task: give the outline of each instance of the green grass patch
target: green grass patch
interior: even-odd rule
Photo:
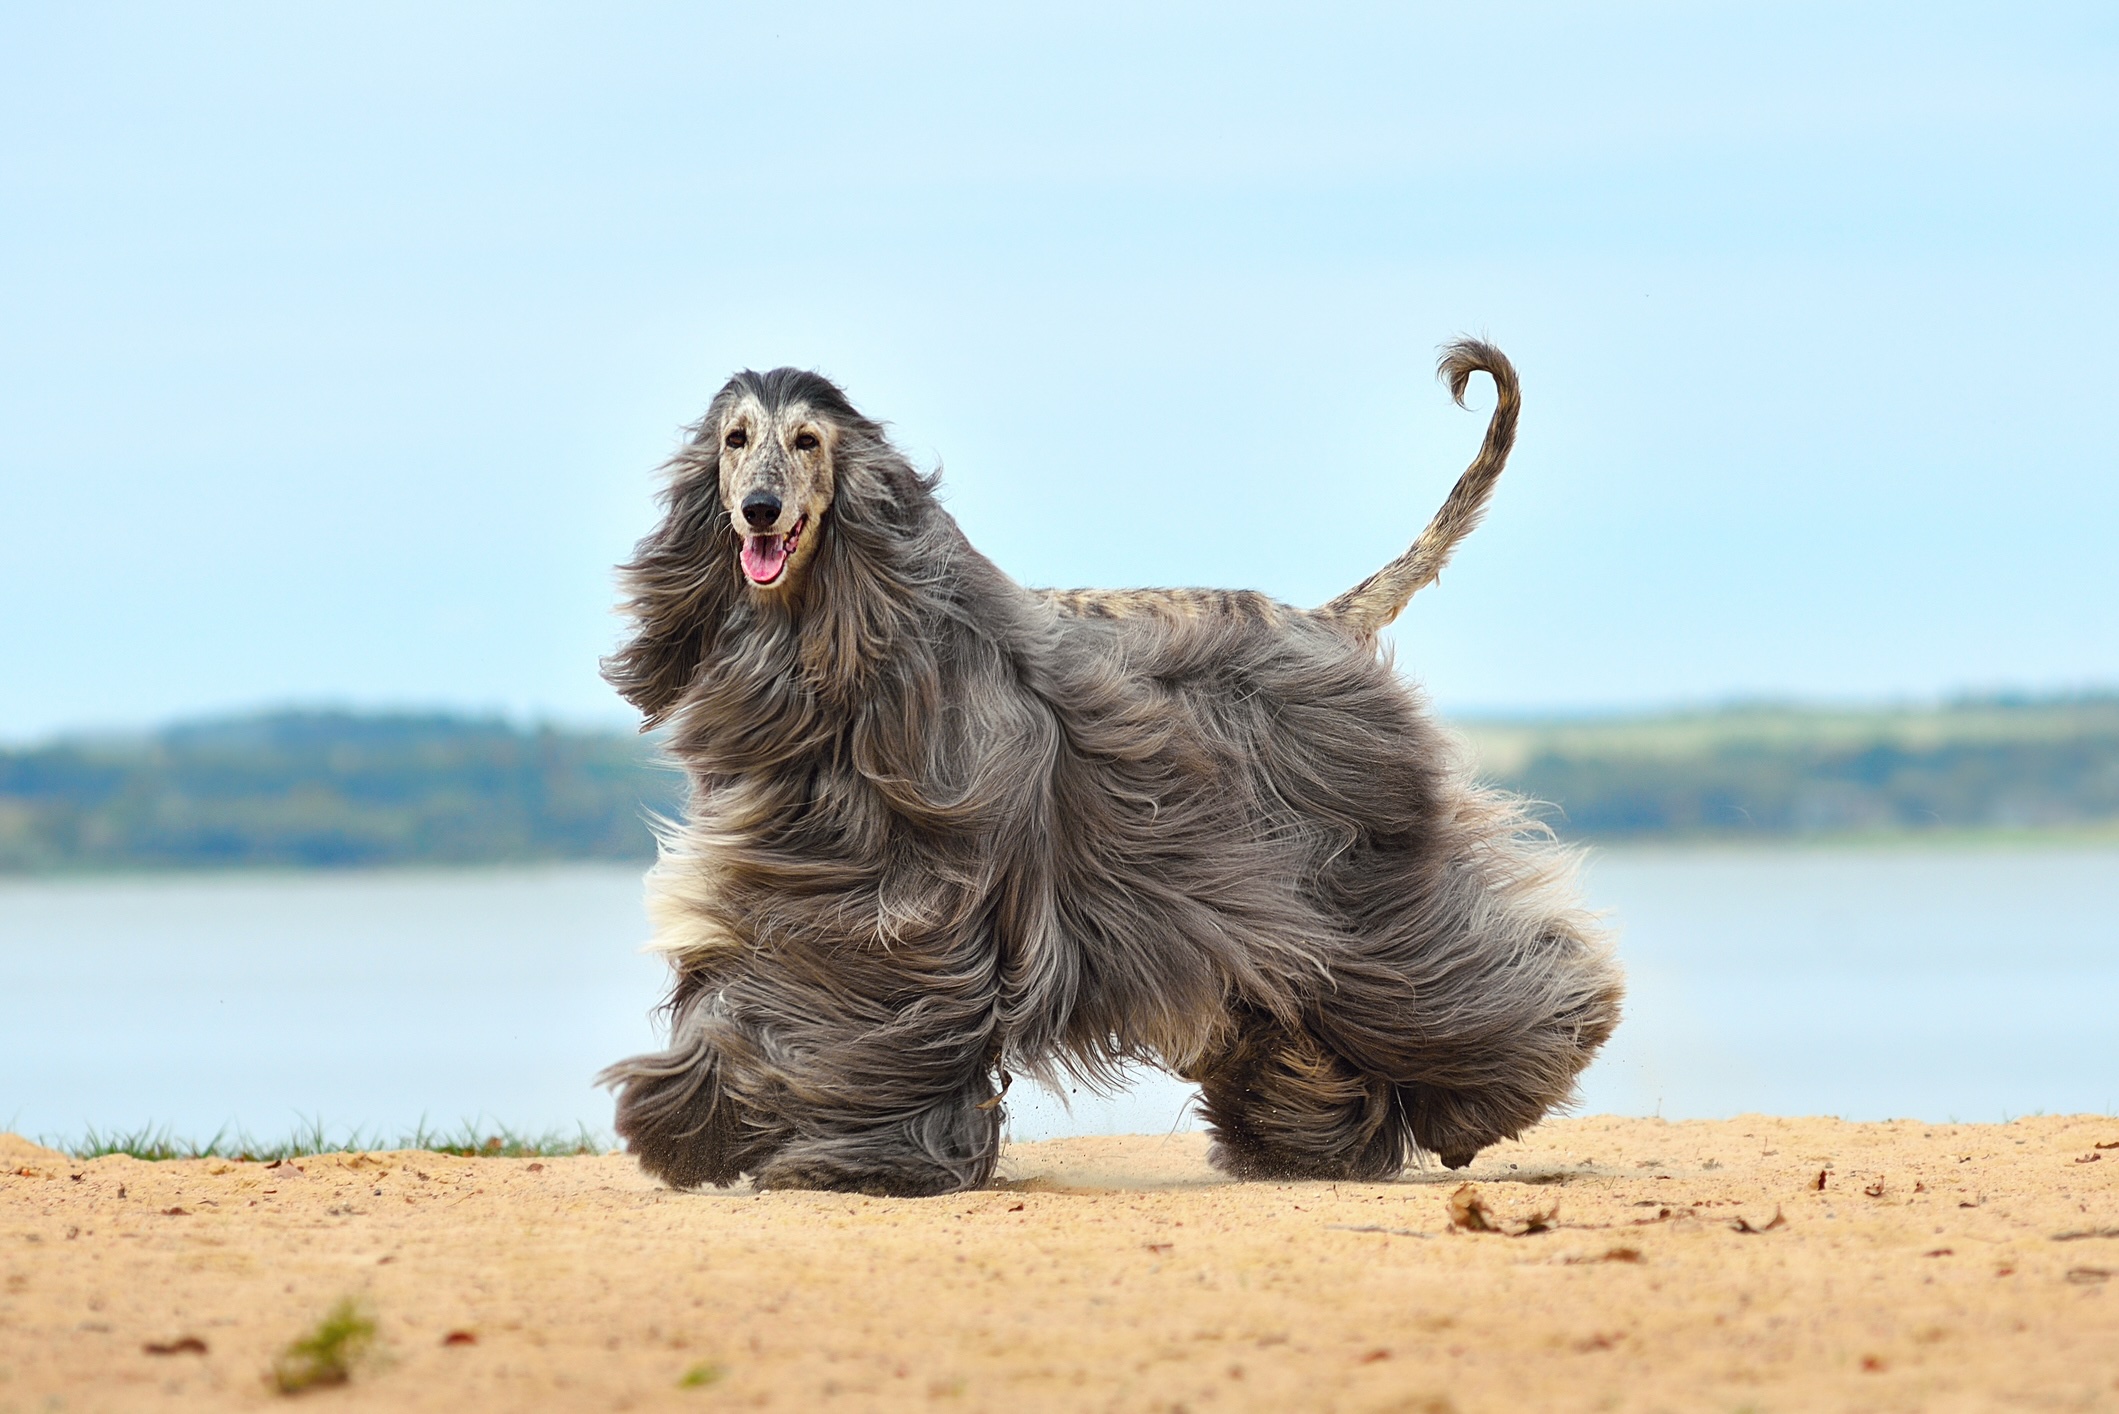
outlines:
[[[429,1151],[465,1157],[532,1158],[586,1156],[605,1153],[613,1146],[583,1125],[570,1135],[557,1129],[534,1134],[504,1127],[482,1127],[467,1123],[452,1132],[429,1131],[423,1123],[394,1147]]]
[[[91,1126],[79,1141],[42,1140],[48,1146],[84,1160],[120,1154],[147,1161],[202,1159],[272,1162],[324,1153],[418,1150],[464,1157],[543,1158],[602,1154],[611,1147],[604,1137],[582,1126],[572,1133],[560,1130],[530,1132],[466,1121],[452,1130],[432,1130],[423,1122],[411,1132],[393,1137],[354,1129],[334,1137],[320,1121],[310,1121],[278,1141],[259,1141],[246,1133],[221,1131],[203,1142],[174,1135],[167,1126],[146,1125],[134,1130],[99,1131]]]
[[[694,1364],[680,1376],[677,1382],[678,1388],[702,1388],[718,1383],[726,1376],[726,1370],[720,1364],[710,1361]]]
[[[376,1334],[375,1319],[355,1297],[342,1298],[310,1331],[289,1344],[274,1361],[270,1374],[275,1387],[281,1394],[296,1394],[315,1387],[343,1384],[350,1380],[354,1367],[367,1355]]]

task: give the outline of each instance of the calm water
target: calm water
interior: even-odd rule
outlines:
[[[308,1119],[376,1134],[482,1118],[528,1129],[609,1125],[609,1100],[588,1082],[600,1065],[656,1042],[649,1014],[662,986],[662,963],[636,951],[645,931],[637,869],[574,867],[521,871],[17,882],[0,885],[0,1127],[53,1138],[157,1122],[201,1139],[226,1126],[273,1138]],[[1632,987],[1626,1024],[1585,1083],[1586,1109],[1682,1118],[1759,1111],[1988,1121],[2034,1111],[2119,1111],[2119,849],[1607,852],[1590,870],[1589,895],[1619,926]],[[1153,1076],[1119,1099],[1012,1095],[1017,1136],[1189,1127],[1188,1086]]]

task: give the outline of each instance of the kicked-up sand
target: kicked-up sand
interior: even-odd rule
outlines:
[[[371,1410],[1171,1410],[1518,1411],[2119,1410],[2119,1119],[2077,1116],[1980,1126],[1749,1117],[1716,1123],[1597,1118],[1557,1121],[1487,1153],[1466,1173],[1416,1172],[1390,1184],[1229,1184],[1207,1167],[1203,1137],[1077,1139],[1013,1147],[999,1188],[944,1199],[890,1200],[815,1193],[674,1193],[646,1180],[627,1158],[459,1159],[423,1152],[333,1154],[286,1163],[77,1161],[10,1137],[0,1144],[0,1411],[244,1409],[276,1404]],[[347,1296],[373,1317],[376,1338],[345,1384],[281,1396],[266,1378],[277,1356]]]

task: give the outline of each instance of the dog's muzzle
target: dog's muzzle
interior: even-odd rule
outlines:
[[[767,587],[777,583],[784,574],[786,564],[798,547],[808,521],[806,516],[800,517],[786,533],[749,533],[744,536],[740,557],[745,575],[754,586]],[[777,519],[778,503],[775,499],[773,519]],[[747,501],[743,510],[748,518],[750,507]]]

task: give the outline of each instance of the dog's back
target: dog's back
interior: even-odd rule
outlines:
[[[1083,619],[1188,621],[1218,618],[1239,619],[1276,627],[1290,622],[1305,612],[1256,591],[1184,588],[1119,590],[1103,589],[1040,590],[1036,592],[1064,614]]]

